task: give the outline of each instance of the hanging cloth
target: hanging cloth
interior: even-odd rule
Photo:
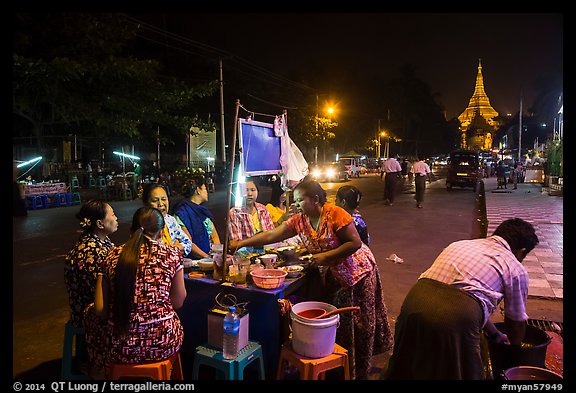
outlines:
[[[282,188],[286,190],[295,186],[299,182],[308,174],[309,170],[307,162],[302,153],[295,143],[289,138],[286,122],[285,113],[280,116],[276,116],[274,123],[274,131],[276,136],[281,138],[281,149],[280,162],[283,174],[282,179]]]

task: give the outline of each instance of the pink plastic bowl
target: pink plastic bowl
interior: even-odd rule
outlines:
[[[274,289],[280,287],[284,282],[287,275],[286,271],[278,269],[257,269],[259,270],[251,271],[250,273],[253,279],[255,285],[261,288],[266,289]]]

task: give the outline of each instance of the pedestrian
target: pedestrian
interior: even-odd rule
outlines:
[[[138,162],[134,162],[133,182],[132,186],[133,194],[133,198],[131,199],[136,199],[141,197],[141,186],[140,188],[141,180],[141,166]]]
[[[85,319],[85,324],[88,352],[94,357],[103,352],[105,353],[104,368],[100,370],[94,369],[92,375],[108,378],[107,371],[109,363],[136,363],[155,362],[169,359],[178,353],[183,341],[183,328],[176,310],[182,307],[186,296],[183,272],[183,258],[178,249],[162,242],[162,233],[165,226],[164,217],[158,209],[146,206],[138,209],[133,216],[130,239],[124,244],[112,250],[107,256],[103,265],[103,274],[99,277],[93,307],[89,309]],[[107,327],[102,327],[101,321],[107,321]]]
[[[398,180],[401,174],[402,169],[400,164],[394,157],[390,157],[384,162],[382,167],[384,174],[384,204],[387,205],[392,206],[395,199],[396,189]]]
[[[485,172],[484,177],[489,178],[491,175],[491,165],[489,160],[486,160],[484,164],[484,170]]]
[[[503,221],[488,238],[455,241],[446,247],[427,270],[421,274],[416,284],[411,288],[403,302],[396,324],[394,349],[387,370],[387,379],[444,379],[477,380],[485,378],[481,352],[482,330],[493,342],[519,346],[524,338],[527,318],[526,305],[528,290],[528,273],[521,263],[526,256],[539,242],[533,226],[519,217]],[[504,319],[505,333],[498,330],[488,317],[495,312],[502,301],[504,302]]]
[[[219,236],[213,221],[213,216],[207,207],[202,205],[208,201],[208,192],[205,177],[199,175],[193,177],[186,185],[183,191],[183,198],[176,204],[173,210],[175,217],[179,218],[189,233],[192,241],[191,252],[185,256],[188,258],[195,259],[206,258],[210,256],[211,244],[221,244]]]
[[[408,174],[408,162],[406,158],[403,158],[402,162],[401,163],[401,172],[402,180],[406,180],[406,178]]]
[[[299,183],[294,190],[294,199],[298,212],[276,228],[239,241],[230,241],[229,246],[230,252],[235,252],[238,248],[248,246],[261,246],[281,241],[292,236],[299,235],[308,252],[314,255],[310,263],[310,271],[323,274],[325,279],[325,301],[338,308],[343,307],[360,306],[359,312],[340,314],[339,327],[336,334],[336,342],[348,350],[352,379],[366,379],[370,368],[370,361],[373,356],[392,349],[392,336],[388,320],[377,263],[369,247],[362,242],[355,227],[353,218],[342,208],[326,202],[326,192],[318,182],[312,180]]]
[[[497,179],[497,185],[498,183],[497,189],[503,189],[501,188],[507,189],[506,169],[502,160],[500,161],[499,161],[497,166],[495,172]]]
[[[347,185],[339,188],[335,198],[335,204],[348,212],[352,217],[359,235],[363,243],[370,247],[370,236],[364,219],[358,209],[362,195],[361,191],[357,187]]]
[[[513,189],[517,189],[517,185],[518,183],[523,181],[523,171],[521,162],[518,161],[514,163],[513,172]]]
[[[415,194],[416,204],[416,208],[423,208],[422,203],[424,199],[424,195],[426,187],[426,180],[431,181],[431,171],[428,165],[423,161],[423,157],[419,154],[418,160],[412,167],[411,171],[414,175],[415,186],[416,196]]]

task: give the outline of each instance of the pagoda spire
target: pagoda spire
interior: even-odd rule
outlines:
[[[465,111],[458,117],[461,123],[462,128],[467,128],[470,124],[477,113],[484,118],[491,126],[495,126],[495,121],[492,119],[498,116],[498,114],[491,105],[484,88],[481,59],[479,59],[478,68],[474,92]]]

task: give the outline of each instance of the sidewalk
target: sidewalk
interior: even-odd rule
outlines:
[[[541,193],[542,185],[535,183],[519,183],[515,191],[512,184],[508,184],[506,189],[497,189],[496,177],[484,178],[484,185],[486,201],[486,212],[488,223],[488,236],[492,233],[501,222],[509,218],[519,217],[529,222],[535,227],[539,242],[535,249],[524,259],[523,264],[526,268],[530,276],[528,296],[549,299],[563,299],[563,196],[550,196],[546,193]]]

